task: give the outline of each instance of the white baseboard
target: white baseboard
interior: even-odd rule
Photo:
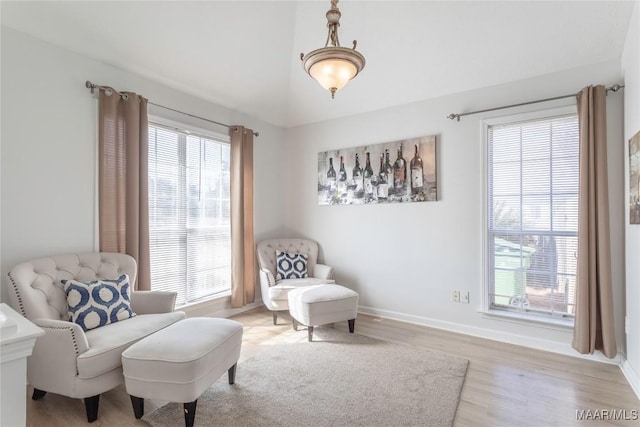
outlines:
[[[640,399],[640,375],[633,368],[624,356],[621,359],[620,368],[638,398]]]
[[[262,300],[258,300],[252,303],[240,308],[226,308],[215,312],[210,315],[210,317],[221,317],[226,318],[234,315],[239,314],[264,305]]]
[[[592,355],[583,355],[575,351],[569,343],[564,343],[536,338],[505,332],[441,320],[385,310],[378,309],[371,307],[359,306],[358,311],[359,313],[371,315],[418,325],[430,327],[482,338],[536,349],[600,362],[610,364],[620,365],[620,356],[610,359],[599,353]]]
[[[263,305],[261,298],[252,303],[240,308],[231,308],[231,297],[227,295],[204,302],[185,306],[176,308],[177,310],[184,311],[187,315],[187,317],[211,317],[226,318],[252,309]]]

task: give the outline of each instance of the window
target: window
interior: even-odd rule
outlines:
[[[533,315],[572,319],[575,312],[575,283],[577,260],[579,146],[577,114],[573,113],[523,121],[495,123],[487,125],[488,186],[487,199],[487,271],[488,309],[515,311]]]
[[[231,278],[230,213],[230,179],[229,175],[230,147],[228,142],[208,136],[178,130],[151,122],[149,126],[149,216],[151,271],[152,290],[170,290],[178,292],[176,304],[181,305],[202,300],[230,289]]]

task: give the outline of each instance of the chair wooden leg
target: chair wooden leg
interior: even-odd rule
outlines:
[[[348,322],[349,327],[349,331],[350,333],[354,333],[355,323],[355,319],[349,319]]]
[[[313,336],[313,326],[308,326],[308,341],[311,342],[312,342]]]
[[[37,389],[34,388],[33,394],[32,397],[33,400],[38,400],[42,398],[46,395],[46,393],[48,392]]]
[[[99,402],[100,395],[84,398],[85,407],[87,416],[88,423],[94,422],[97,418],[98,414]]]
[[[143,416],[144,412],[144,399],[142,398],[131,395],[130,397],[132,404],[133,409],[135,418],[139,419]]]
[[[277,312],[275,311],[272,312],[273,320],[273,324],[276,325],[277,325]]]
[[[185,425],[187,427],[193,427],[195,418],[195,414],[196,410],[197,400],[194,401],[189,403],[184,403],[184,407]]]
[[[236,367],[237,369],[237,361],[232,367],[228,369],[228,380],[231,385],[235,383]]]

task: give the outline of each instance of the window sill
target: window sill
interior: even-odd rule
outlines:
[[[216,294],[210,298],[188,303],[180,306],[175,307],[176,310],[185,311],[197,310],[197,309],[201,308],[227,300],[231,295],[231,290],[221,292]]]
[[[479,312],[483,317],[491,319],[533,326],[539,326],[564,331],[574,330],[574,319],[563,319],[530,315],[526,314],[500,310],[480,310]]]

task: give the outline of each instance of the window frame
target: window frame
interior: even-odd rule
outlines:
[[[163,127],[169,130],[184,134],[188,136],[192,136],[204,138],[227,144],[230,146],[231,143],[229,135],[210,129],[192,125],[191,123],[179,121],[156,115],[148,114],[148,127],[153,126]],[[231,296],[231,283],[229,288],[215,293],[208,296],[202,297],[192,301],[186,301],[181,305],[177,305],[176,308],[182,308],[199,305],[208,302],[214,301],[221,298],[225,298]],[[186,154],[182,152],[181,160],[187,160],[182,158]],[[230,250],[230,257],[233,251]],[[153,291],[153,283],[152,288]]]
[[[491,288],[491,269],[489,245],[490,234],[489,225],[489,149],[489,130],[490,126],[513,124],[521,122],[549,119],[570,115],[577,115],[577,104],[539,109],[526,112],[502,116],[488,117],[480,120],[480,129],[482,137],[482,179],[483,185],[481,209],[482,227],[481,251],[482,257],[482,285],[480,313],[510,321],[524,321],[529,324],[537,323],[548,326],[558,326],[562,328],[574,328],[574,316],[569,315],[555,316],[544,313],[535,313],[535,310],[529,311],[492,307],[490,294]]]

